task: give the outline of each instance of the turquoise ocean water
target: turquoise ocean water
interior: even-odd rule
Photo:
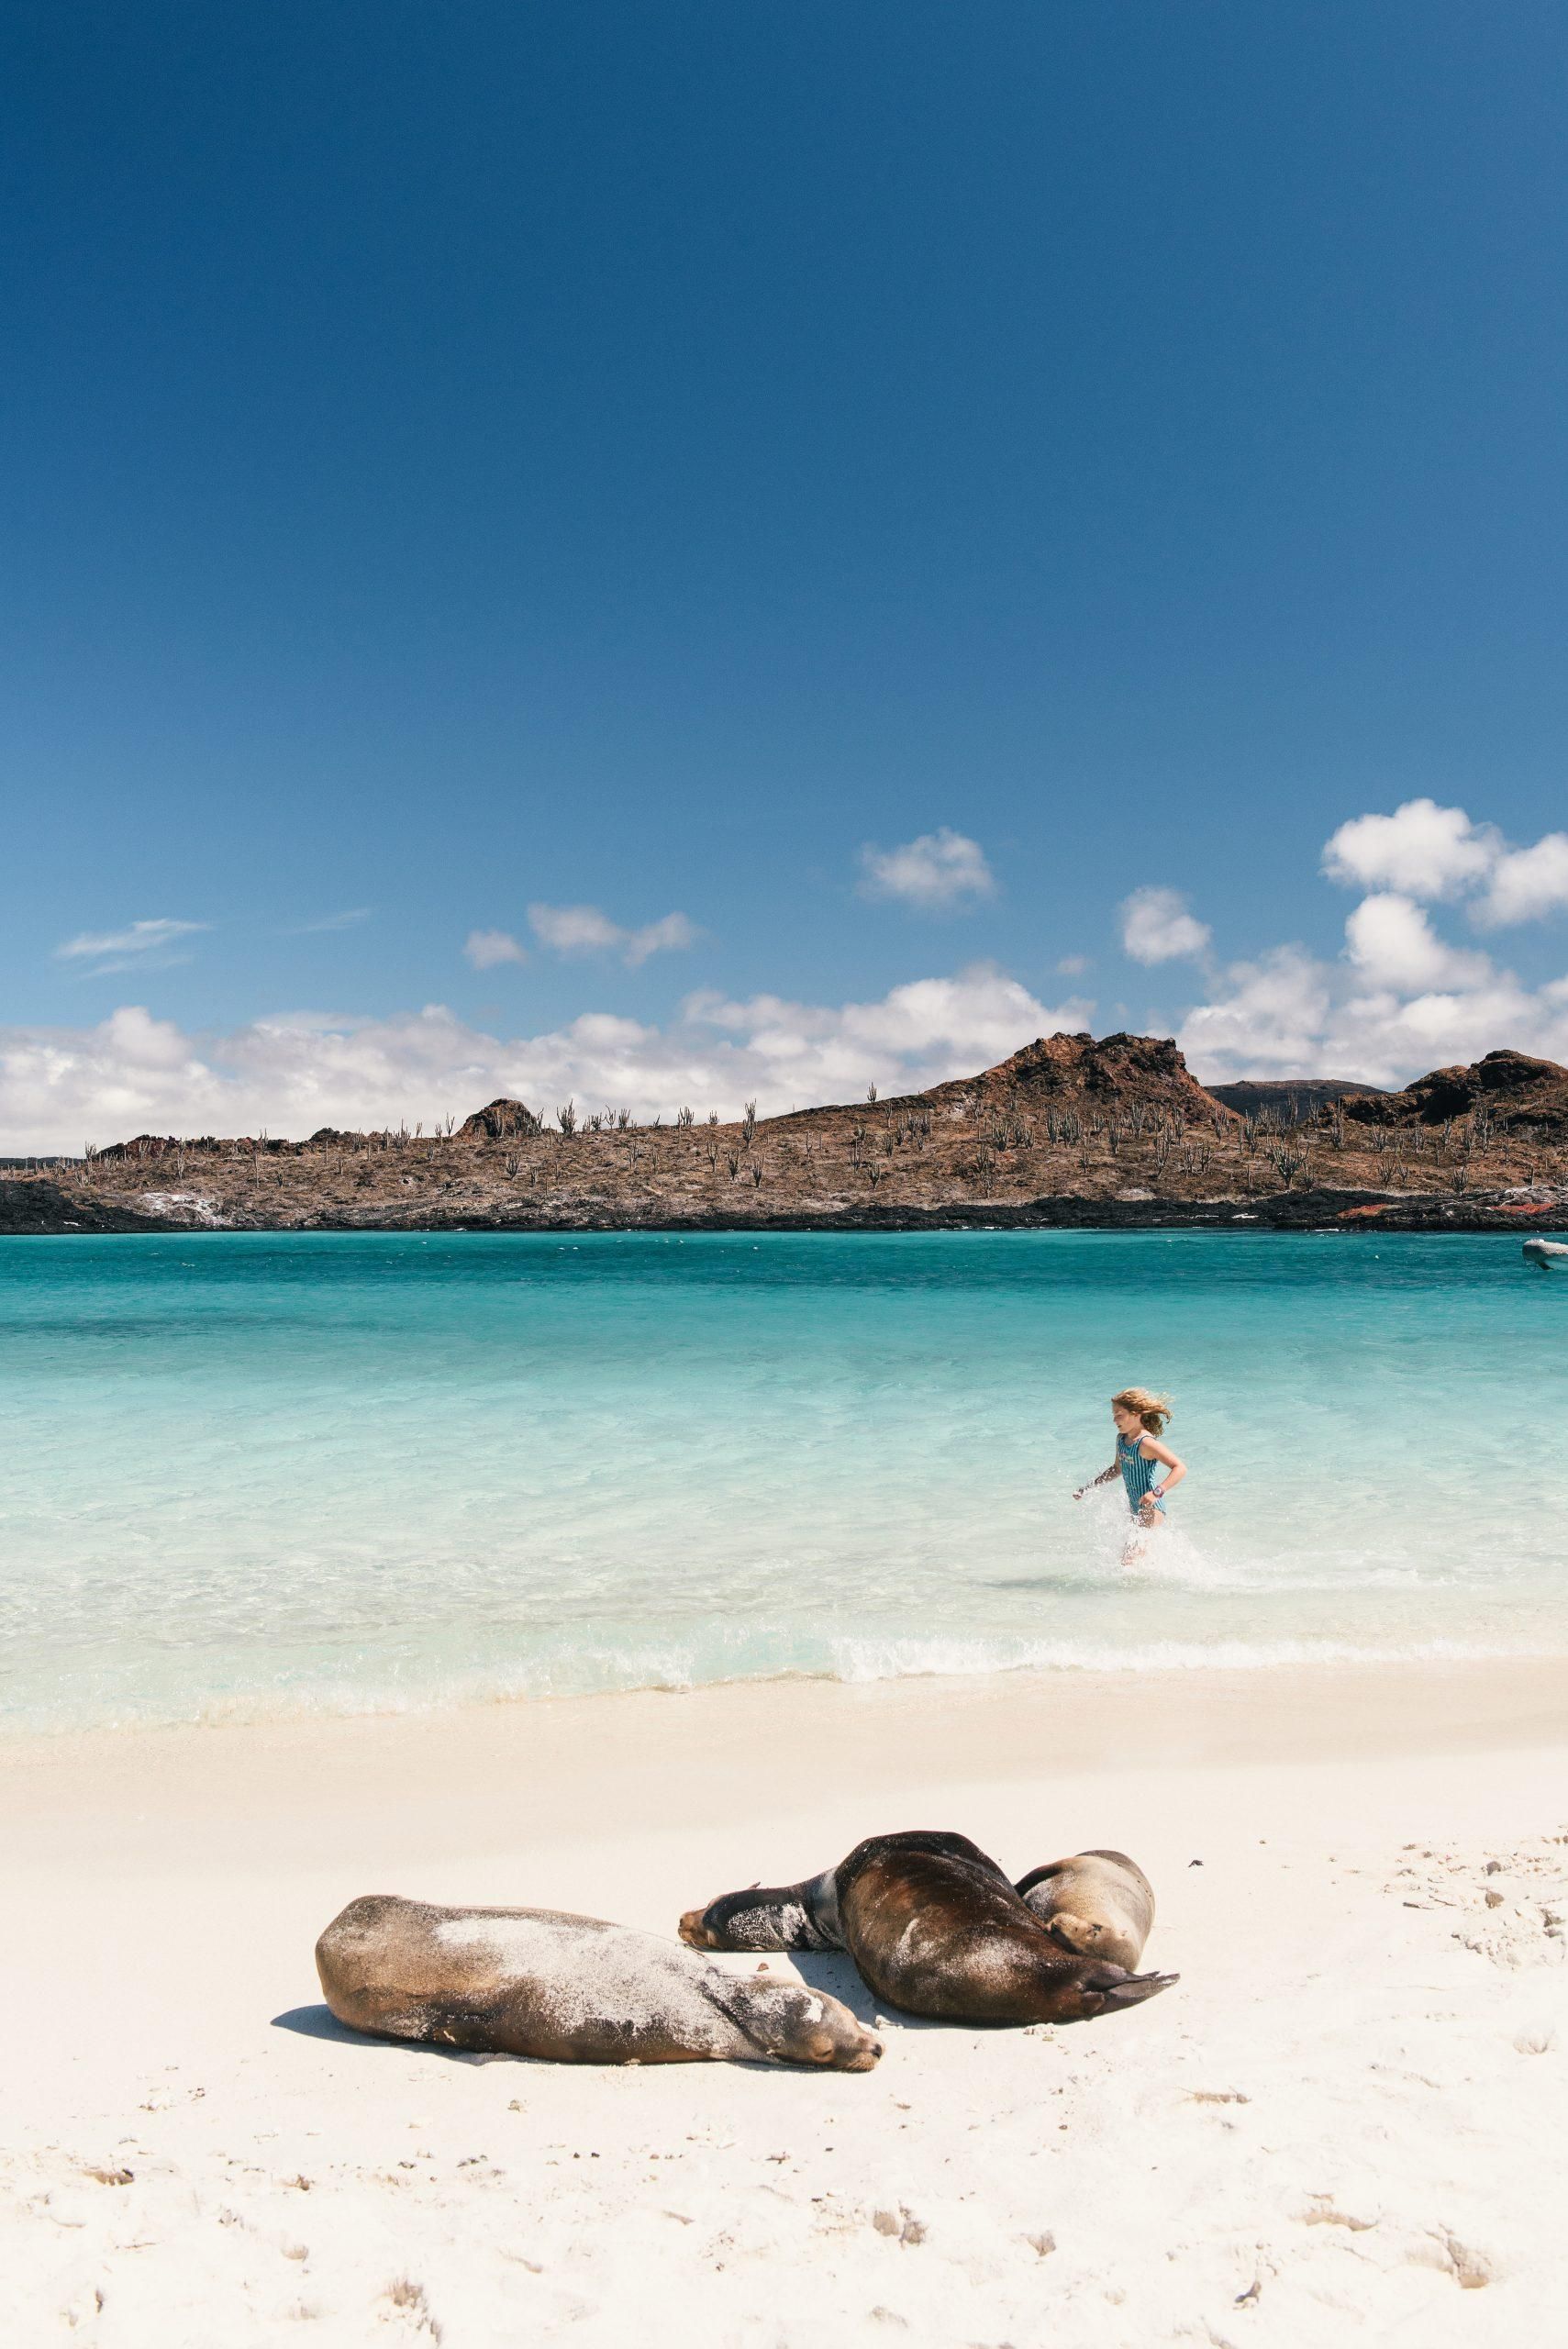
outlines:
[[[1018,1667],[1243,1668],[1310,1657],[1568,1652],[1568,1581],[1560,1467],[1568,1339],[1568,1278],[1533,1272],[1514,1238],[980,1233],[873,1236],[219,1235],[0,1241],[0,1720],[12,1728],[366,1708],[795,1674],[860,1677]],[[1119,1488],[1074,1506],[1071,1488],[1110,1461],[1109,1393],[1129,1380],[1174,1391],[1173,1442],[1191,1464],[1172,1534],[1129,1569]]]

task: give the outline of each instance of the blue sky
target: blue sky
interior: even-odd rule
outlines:
[[[1308,1062],[1385,1079],[1505,1041],[1568,1051],[1568,890],[1550,851],[1500,890],[1495,874],[1564,820],[1566,463],[1562,12],[1535,6],[312,6],[53,5],[8,9],[0,41],[9,179],[3,271],[7,918],[0,936],[0,1119],[14,1148],[153,1121],[440,1112],[442,1088],[490,1082],[786,1097],[944,1072],[1026,1040],[1041,1014],[1179,1030],[1222,1071]],[[1433,867],[1418,817],[1387,854],[1321,865],[1340,826],[1424,799],[1469,818]],[[1408,908],[1363,917],[1360,954],[1344,924],[1368,893]]]

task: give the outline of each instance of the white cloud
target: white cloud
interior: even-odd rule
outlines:
[[[700,934],[685,915],[675,911],[639,929],[626,929],[611,920],[600,908],[591,906],[556,907],[535,902],[528,907],[528,921],[538,940],[550,950],[567,955],[616,952],[629,967],[638,967],[656,952],[691,948]]]
[[[331,914],[300,925],[295,934],[310,935],[336,932],[358,926],[371,918],[371,907],[357,907]]]
[[[1420,797],[1402,804],[1392,816],[1367,814],[1346,822],[1336,830],[1324,849],[1324,871],[1335,881],[1368,889],[1390,889],[1414,898],[1449,898],[1482,882],[1491,871],[1502,843],[1494,827],[1473,825],[1465,811]]]
[[[1568,835],[1560,832],[1546,835],[1529,849],[1504,851],[1494,864],[1488,887],[1473,909],[1473,918],[1484,927],[1494,927],[1536,919],[1568,908]]]
[[[139,1130],[306,1133],[318,1125],[375,1126],[461,1114],[504,1092],[548,1110],[568,1098],[669,1116],[682,1102],[731,1115],[753,1097],[764,1112],[862,1097],[870,1082],[885,1095],[976,1072],[1037,1035],[1087,1027],[1095,1006],[1080,999],[1047,1007],[995,965],[977,963],[949,976],[917,979],[871,1001],[828,1005],[699,991],[662,1027],[592,1011],[547,1034],[505,1040],[468,1026],[441,1005],[381,1020],[319,1012],[272,1017],[223,1035],[193,1035],[133,1006],[92,1027],[0,1030],[0,1121],[14,1151],[72,1151]],[[1206,975],[1207,995],[1173,1025],[1199,1076],[1331,1074],[1387,1085],[1505,1044],[1568,1060],[1568,976],[1531,988],[1484,953],[1451,947],[1418,898],[1466,890],[1477,918],[1520,921],[1553,909],[1564,893],[1568,837],[1556,833],[1524,850],[1430,802],[1409,805],[1458,824],[1357,836],[1335,869],[1401,867],[1411,886],[1373,885],[1348,915],[1344,953],[1328,960],[1289,944]],[[615,952],[629,963],[691,943],[695,934],[684,915],[626,930],[594,907],[528,908],[536,937],[560,952]],[[1206,954],[1210,934],[1173,891],[1139,891],[1122,909],[1129,952],[1151,963]],[[123,952],[142,970],[198,925],[159,922],[67,941],[66,962]],[[509,931],[473,931],[466,950],[477,968],[522,957]],[[1485,870],[1455,860],[1478,841],[1487,847]]]
[[[661,952],[686,950],[696,942],[698,932],[685,915],[673,912],[650,924],[632,931],[626,940],[623,950],[624,960],[634,968],[653,954]]]
[[[498,930],[473,930],[465,940],[463,953],[474,970],[484,971],[506,963],[524,963],[528,959],[527,950],[510,933]]]
[[[869,897],[896,900],[921,911],[955,911],[995,895],[996,883],[978,842],[944,826],[936,831],[884,852],[868,843],[859,856],[862,871],[859,893]]]
[[[1426,913],[1408,897],[1392,893],[1369,895],[1346,919],[1347,953],[1365,984],[1408,995],[1436,988],[1472,988],[1485,983],[1493,974],[1490,960],[1485,954],[1449,948],[1435,932]]]
[[[1057,974],[1066,976],[1082,976],[1091,968],[1090,958],[1082,954],[1069,954],[1059,959],[1054,967]]]
[[[88,1029],[0,1030],[0,1119],[14,1152],[79,1152],[84,1138],[101,1144],[140,1131],[306,1134],[323,1123],[358,1128],[462,1114],[504,1092],[549,1111],[571,1095],[581,1104],[627,1106],[641,1118],[689,1104],[733,1116],[753,1097],[766,1114],[828,1099],[859,1099],[873,1081],[885,1095],[973,1073],[1040,1034],[1086,1026],[1094,1006],[1079,1000],[1047,1008],[1005,974],[983,963],[949,977],[913,981],[872,1002],[817,1007],[765,996],[740,1001],[698,993],[665,1028],[592,1012],[550,1033],[506,1041],[468,1026],[441,1005],[381,1021],[317,1012],[274,1016],[225,1035],[194,1036],[133,1006]]]
[[[1496,826],[1473,824],[1464,810],[1421,798],[1404,803],[1392,816],[1367,814],[1340,826],[1324,847],[1324,869],[1330,878],[1349,885],[1420,900],[1472,896],[1471,919],[1482,928],[1494,928],[1538,919],[1568,909],[1568,834],[1551,832],[1524,850],[1510,847]]]
[[[1190,1008],[1178,1026],[1177,1039],[1200,1081],[1219,1082],[1229,1077],[1318,1074],[1358,1078],[1375,1085],[1397,1085],[1435,1066],[1470,1061],[1504,1044],[1558,1060],[1568,1059],[1568,979],[1531,988],[1483,957],[1448,950],[1407,900],[1378,896],[1363,902],[1349,918],[1346,956],[1331,963],[1292,945],[1226,969],[1212,1000]]]
[[[770,1073],[770,1098],[803,1106],[819,1099],[847,1097],[873,1080],[883,1092],[914,1089],[989,1065],[1037,1036],[1084,1026],[1094,1006],[1076,999],[1049,1009],[996,966],[983,962],[952,976],[909,982],[873,1003],[818,1008],[767,995],[734,1002],[709,991],[692,996],[682,1009],[693,1025],[728,1030],[743,1038],[748,1064]]]
[[[63,942],[54,950],[56,959],[66,961],[92,960],[102,968],[86,975],[106,975],[151,961],[165,963],[172,959],[168,950],[183,938],[206,930],[209,924],[165,918],[137,920],[120,930],[81,934]]]
[[[1173,960],[1201,957],[1209,946],[1212,934],[1209,926],[1197,920],[1186,910],[1185,900],[1177,891],[1163,887],[1151,886],[1139,889],[1122,902],[1119,912],[1123,950],[1133,959],[1148,966]]]
[[[1560,983],[1529,991],[1509,973],[1498,973],[1485,985],[1467,990],[1434,990],[1405,1000],[1390,990],[1345,995],[1336,987],[1337,967],[1318,963],[1296,949],[1285,948],[1256,963],[1232,966],[1215,1002],[1193,1008],[1178,1027],[1178,1041],[1200,1081],[1218,1082],[1232,1076],[1320,1074],[1360,1079],[1373,1085],[1396,1086],[1433,1067],[1473,1060],[1505,1043],[1559,1061],[1568,1058],[1568,993]]]
[[[530,925],[540,942],[554,951],[567,954],[611,950],[619,944],[626,933],[597,908],[587,906],[558,907],[537,902],[528,908]]]
[[[1319,1074],[1357,1077],[1374,1085],[1399,1085],[1438,1064],[1472,1060],[1505,1043],[1555,1058],[1568,1054],[1568,980],[1529,988],[1484,953],[1450,946],[1415,897],[1470,890],[1517,858],[1535,859],[1536,852],[1508,852],[1500,835],[1429,800],[1407,803],[1394,818],[1363,818],[1336,832],[1324,855],[1335,877],[1400,871],[1409,887],[1372,890],[1346,918],[1344,955],[1330,963],[1293,944],[1225,970],[1211,1000],[1188,1009],[1177,1036],[1198,1076]],[[1518,884],[1518,901],[1535,903],[1554,882],[1553,860],[1540,857]]]
[[[1527,850],[1512,849],[1495,827],[1473,824],[1465,811],[1418,798],[1388,816],[1364,816],[1340,827],[1325,848],[1325,869],[1333,878],[1371,886],[1347,918],[1344,956],[1330,963],[1291,945],[1225,970],[1211,999],[1188,1009],[1177,1036],[1199,1077],[1315,1074],[1357,1077],[1376,1085],[1398,1085],[1433,1066],[1473,1059],[1504,1044],[1559,1060],[1568,1058],[1568,978],[1529,987],[1483,952],[1451,947],[1417,899],[1470,897],[1470,918],[1487,927],[1537,918],[1568,905],[1568,835],[1550,834]]]
[[[1226,970],[1215,1000],[1188,1010],[1177,1037],[1195,1071],[1217,1081],[1231,1074],[1303,1074],[1329,1071],[1322,1058],[1324,1032],[1329,1020],[1332,969],[1296,946],[1283,946],[1253,961],[1235,963]]]

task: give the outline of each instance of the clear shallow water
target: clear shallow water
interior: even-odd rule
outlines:
[[[1568,1570],[1558,1484],[1568,1341],[1568,1282],[1526,1266],[1514,1238],[969,1233],[865,1237],[267,1235],[0,1241],[0,1720],[21,1726],[436,1702],[452,1697],[676,1685],[747,1675],[1269,1664],[1298,1656],[1568,1651]],[[1129,1572],[1118,1490],[1074,1506],[1070,1490],[1111,1458],[1108,1395],[1131,1379],[1175,1392],[1174,1442],[1193,1472],[1172,1508],[1179,1529]]]

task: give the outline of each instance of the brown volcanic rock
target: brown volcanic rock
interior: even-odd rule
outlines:
[[[1207,1123],[1234,1115],[1192,1076],[1173,1040],[1119,1032],[1100,1040],[1083,1032],[1037,1039],[973,1080],[956,1080],[934,1088],[923,1098],[944,1103],[1008,1101],[1024,1108],[1034,1103],[1108,1112],[1140,1102],[1153,1109]]]
[[[1473,1064],[1457,1064],[1431,1071],[1397,1094],[1348,1097],[1343,1103],[1344,1115],[1365,1124],[1433,1126],[1481,1111],[1503,1130],[1529,1125],[1554,1138],[1568,1138],[1568,1068],[1510,1050],[1499,1050]]]
[[[145,1132],[123,1141],[106,1146],[97,1152],[99,1159],[111,1160],[153,1157],[176,1151],[180,1146],[178,1137],[155,1135]]]
[[[44,1180],[27,1174],[0,1205],[0,1229],[19,1231],[188,1227],[189,1197],[228,1230],[937,1229],[945,1225],[1340,1224],[1344,1230],[1459,1229],[1558,1228],[1568,1201],[1568,1072],[1515,1052],[1494,1052],[1473,1068],[1438,1071],[1396,1096],[1354,1095],[1296,1123],[1241,1117],[1195,1082],[1173,1040],[1124,1034],[1040,1038],[992,1068],[923,1093],[798,1110],[786,1117],[695,1125],[580,1122],[574,1132],[551,1130],[524,1104],[503,1096],[452,1131],[316,1135],[311,1141],[195,1141],[148,1136]]]
[[[534,1136],[540,1130],[542,1120],[522,1102],[505,1097],[499,1097],[483,1108],[472,1114],[458,1130],[458,1139],[472,1141],[490,1141]]]
[[[154,1161],[183,1152],[188,1155],[219,1152],[241,1152],[276,1153],[298,1152],[304,1146],[283,1138],[155,1135],[145,1132],[126,1141],[106,1145],[95,1153],[98,1161]]]

